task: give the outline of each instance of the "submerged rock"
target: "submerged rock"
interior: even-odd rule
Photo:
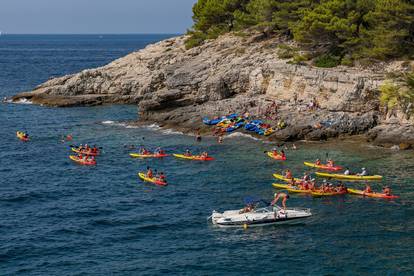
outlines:
[[[414,134],[410,130],[413,126],[413,122],[408,122],[409,127],[399,126],[392,131],[380,111],[378,97],[378,87],[385,78],[386,66],[379,72],[360,68],[339,67],[335,68],[315,68],[308,65],[296,65],[277,57],[277,45],[282,42],[274,38],[259,41],[230,35],[226,35],[214,40],[208,41],[201,46],[187,50],[184,44],[185,36],[165,40],[128,55],[100,68],[85,70],[77,74],[52,79],[37,87],[33,91],[16,95],[12,100],[17,101],[23,98],[39,104],[57,106],[96,105],[114,103],[139,104],[139,120],[143,120],[190,130],[202,128],[208,131],[201,123],[201,118],[205,116],[219,116],[234,112],[249,112],[253,118],[266,118],[266,121],[274,125],[280,120],[286,121],[287,127],[276,132],[268,139],[293,141],[298,139],[323,140],[344,135],[352,135],[368,133],[368,138],[378,144],[399,143],[413,145]],[[313,108],[308,107],[311,103],[318,106]]]

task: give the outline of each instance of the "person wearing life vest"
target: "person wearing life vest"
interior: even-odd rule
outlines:
[[[285,178],[291,180],[293,177],[291,172],[288,168],[285,172]]]
[[[365,189],[364,188],[364,193],[372,193],[372,190],[369,184],[367,182]]]
[[[147,167],[147,171],[146,176],[149,178],[153,178],[153,172],[151,168],[149,167]]]
[[[383,193],[387,196],[391,196],[391,190],[389,186],[385,186],[383,189]]]
[[[162,171],[159,175],[159,180],[165,183],[167,182],[166,179],[166,177]]]
[[[320,164],[321,166],[321,160],[319,159],[317,159],[315,163],[315,164],[319,166]]]

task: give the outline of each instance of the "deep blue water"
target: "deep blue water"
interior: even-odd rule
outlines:
[[[299,150],[287,152],[289,161],[279,164],[262,154],[273,145],[235,135],[219,145],[207,137],[199,144],[191,137],[150,127],[132,128],[118,122],[136,119],[137,108],[133,106],[110,106],[79,108],[50,108],[31,105],[0,104],[0,274],[74,275],[85,274],[122,274],[126,275],[183,274],[211,275],[234,274],[266,274],[365,275],[369,274],[408,275],[413,273],[414,247],[414,171],[413,152],[392,151],[354,143],[299,143]],[[241,208],[244,195],[255,195],[270,199],[275,190],[271,186],[273,172],[290,167],[297,175],[305,170],[302,161],[325,157],[326,152],[339,163],[348,164],[353,168],[367,167],[370,172],[385,175],[385,181],[372,185],[377,190],[388,183],[401,198],[393,201],[346,196],[322,199],[293,194],[287,205],[311,208],[314,215],[306,224],[292,227],[272,227],[241,229],[216,229],[205,220],[214,210]],[[21,91],[27,91],[52,76],[58,76],[101,65],[167,36],[149,35],[107,36],[8,36],[0,36],[0,97],[9,96]],[[195,163],[172,159],[140,161],[129,158],[125,144],[144,144],[151,148],[162,145],[169,151],[181,152],[188,146],[194,151],[208,150],[217,160],[209,163]],[[104,154],[98,159],[98,166],[90,168],[75,165],[68,158],[69,146],[58,141],[62,133],[73,133],[76,143],[95,143],[103,147]],[[170,185],[165,188],[141,183],[136,173],[148,165],[166,172]],[[16,130],[27,130],[32,137],[31,143],[22,143],[15,138]]]

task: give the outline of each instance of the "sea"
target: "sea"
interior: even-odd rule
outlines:
[[[139,120],[137,107],[132,105],[109,105],[92,107],[55,108],[33,105],[28,101],[17,104],[0,103],[0,275],[310,275],[414,275],[414,152],[380,148],[361,141],[297,142],[297,150],[286,150],[287,162],[269,159],[264,152],[278,145],[260,140],[243,131],[231,134],[219,145],[213,137],[203,137],[201,142],[174,130],[160,128],[156,125],[135,126],[127,122]],[[9,97],[17,93],[30,90],[52,77],[75,73],[84,69],[99,67],[127,54],[174,35],[1,35],[0,40],[0,98]],[[220,211],[243,208],[245,197],[255,197],[270,201],[275,193],[272,174],[289,168],[296,177],[314,171],[304,166],[303,162],[328,157],[356,172],[365,166],[369,173],[384,175],[384,180],[370,184],[378,192],[387,184],[401,198],[388,200],[349,195],[321,198],[291,193],[287,206],[310,208],[313,216],[300,225],[235,228],[214,227],[208,219],[213,210]],[[210,162],[196,162],[169,157],[158,160],[130,159],[131,145],[154,149],[161,146],[169,153],[183,153],[187,148],[196,153],[207,151],[216,159]],[[86,144],[102,147],[97,166],[89,167],[81,166],[70,160],[71,145]],[[169,185],[163,188],[142,182],[136,174],[149,167],[166,173]],[[27,144],[15,138],[18,130],[27,132],[32,139]],[[74,141],[62,142],[61,136],[73,134]],[[351,182],[348,187],[363,188],[365,183]]]

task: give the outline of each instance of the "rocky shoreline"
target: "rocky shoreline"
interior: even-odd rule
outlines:
[[[279,121],[285,122],[287,127],[264,139],[276,141],[321,140],[346,136],[365,135],[366,139],[374,144],[388,147],[399,145],[403,150],[414,146],[414,119],[406,118],[402,112],[395,110],[386,113],[381,109],[378,97],[378,89],[389,71],[404,70],[398,62],[383,64],[382,68],[368,69],[354,67],[316,68],[306,64],[293,64],[292,60],[279,58],[277,54],[278,45],[290,42],[275,38],[266,39],[257,34],[246,37],[226,35],[189,50],[184,47],[185,36],[165,40],[128,55],[100,68],[85,70],[79,73],[52,79],[40,85],[30,92],[21,93],[13,97],[12,101],[29,100],[35,104],[60,107],[87,106],[106,104],[136,104],[140,107],[138,117],[141,122],[156,123],[162,127],[180,129],[186,132],[198,130],[207,133],[212,130],[202,124],[202,117],[206,116],[211,117],[224,115],[234,112],[242,114],[247,112],[254,118],[265,119],[274,126]]]

